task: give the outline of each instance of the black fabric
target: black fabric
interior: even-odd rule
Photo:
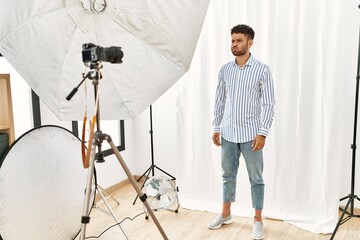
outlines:
[[[4,157],[5,157],[5,153],[8,151],[9,147],[9,139],[8,134],[4,133],[0,133],[0,167],[1,167]]]

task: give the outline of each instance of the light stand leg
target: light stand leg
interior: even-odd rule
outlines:
[[[170,180],[175,180],[175,177],[171,175],[165,171],[155,165],[154,166],[155,168],[167,175],[172,179]]]
[[[102,187],[98,184],[97,183],[96,188],[97,190],[102,199],[100,203],[100,201],[95,204],[95,207],[99,209],[100,211],[104,211],[105,213],[105,211],[101,209],[100,204],[105,202],[108,199],[110,199],[114,201],[117,205],[118,206],[121,204],[108,192]]]
[[[334,230],[330,239],[331,240],[333,240],[340,225],[346,222],[352,218],[350,217],[359,217],[354,215],[354,216],[347,211],[348,207],[349,209],[350,203],[352,206],[354,199],[354,197],[358,199],[359,200],[357,196],[353,196],[353,197],[349,195],[348,197],[349,199],[346,205],[340,218],[339,219],[337,224]],[[348,217],[347,215],[344,219],[345,214],[348,214]]]
[[[142,190],[145,184],[147,179],[149,179],[149,176],[151,172],[152,167],[148,167],[150,168],[137,180],[138,183],[140,179],[146,175],[145,180],[142,185],[141,188]],[[137,200],[138,196],[139,195],[137,195],[134,200],[133,203],[134,206]]]
[[[139,197],[143,203],[153,220],[164,239],[164,240],[168,240],[168,239],[165,233],[148,203],[146,200],[146,195],[142,193],[135,179],[131,173],[125,162],[120,154],[118,150],[112,141],[111,137],[108,135],[104,135],[106,140],[107,140],[114,152],[118,160],[125,172],[128,177],[128,178],[136,191]]]
[[[110,212],[112,216],[116,222],[120,229],[123,233],[127,240],[128,239],[129,239],[126,233],[123,229],[120,224],[120,222],[117,218],[115,214],[106,200],[104,195],[103,195],[102,191],[98,191],[104,203]],[[118,203],[117,200],[116,202]]]
[[[90,157],[89,164],[87,180],[87,183],[85,193],[85,197],[83,209],[83,212],[81,220],[82,225],[80,235],[80,240],[84,240],[85,239],[86,229],[86,224],[89,223],[90,219],[89,215],[90,205],[90,200],[92,189],[93,178],[94,172],[95,150],[95,137],[93,140],[93,145]]]

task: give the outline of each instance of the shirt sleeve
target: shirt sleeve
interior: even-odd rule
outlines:
[[[226,99],[226,87],[225,82],[223,78],[222,69],[221,69],[218,76],[218,83],[216,91],[215,99],[214,114],[214,118],[212,124],[213,128],[213,132],[220,132],[220,127],[222,120],[224,112],[225,105]]]
[[[273,81],[270,70],[268,67],[266,67],[262,79],[260,89],[261,87],[262,106],[261,123],[258,134],[266,137],[267,136],[273,121],[274,115],[274,107],[275,103],[274,90],[274,86]]]

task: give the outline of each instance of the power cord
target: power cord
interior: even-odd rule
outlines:
[[[91,236],[84,238],[87,239],[96,239],[100,238],[103,234],[112,228],[116,226],[117,226],[122,223],[126,220],[128,220],[132,221],[136,218],[144,214],[145,214],[145,212],[141,212],[143,213],[140,213],[134,216],[133,218],[127,217],[122,220],[118,223],[111,226],[106,229],[97,236]]]

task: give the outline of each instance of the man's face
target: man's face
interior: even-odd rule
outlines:
[[[231,50],[234,56],[241,56],[247,53],[252,45],[253,41],[254,40],[250,39],[248,40],[247,36],[241,33],[233,33],[231,37],[232,37],[232,41]]]

